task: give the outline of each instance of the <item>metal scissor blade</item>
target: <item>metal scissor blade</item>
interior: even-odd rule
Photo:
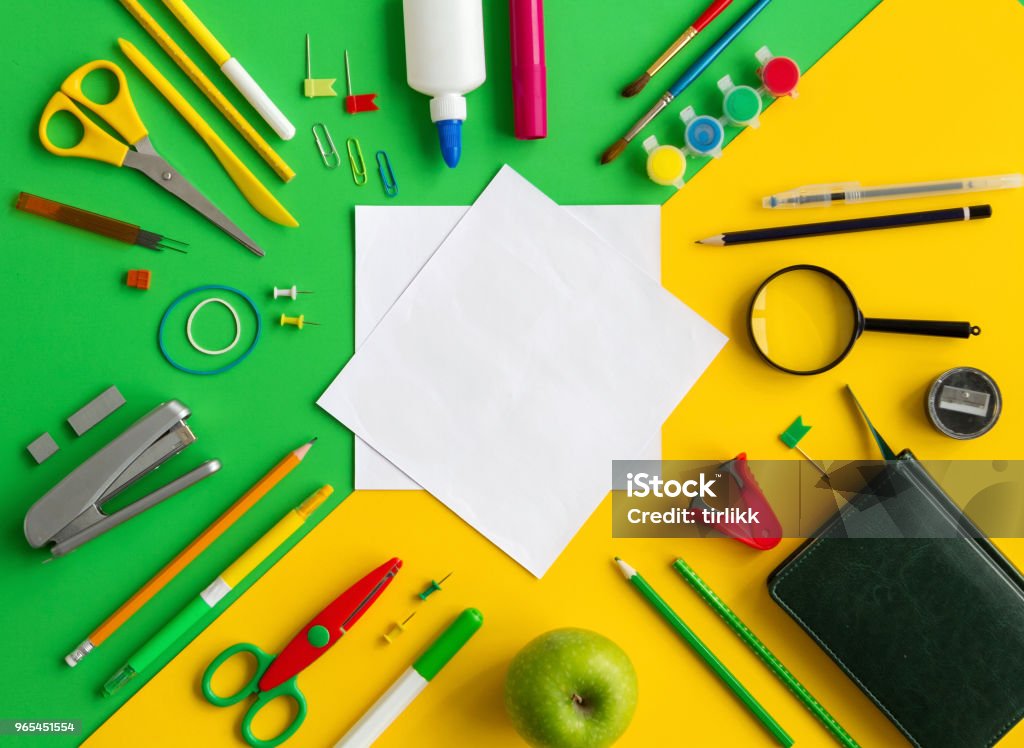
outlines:
[[[397,574],[398,569],[394,568],[389,571],[376,583],[372,589],[355,607],[349,615],[342,623],[339,628],[342,633],[346,633],[352,621],[363,614],[368,607],[373,603],[382,590]]]
[[[123,165],[141,172],[162,187],[182,200],[256,255],[262,257],[266,253],[221,211],[206,198],[163,158],[156,153],[146,138],[133,145],[138,151],[129,151]]]

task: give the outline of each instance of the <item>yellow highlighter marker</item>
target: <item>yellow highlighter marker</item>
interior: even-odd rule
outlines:
[[[325,485],[288,513],[225,570],[186,607],[182,610],[142,647],[133,654],[122,668],[106,682],[103,688],[105,695],[111,695],[152,665],[186,633],[195,625],[205,619],[205,625],[209,625],[228,605],[219,605],[227,595],[307,521],[310,515],[333,493],[333,486]]]
[[[136,67],[201,137],[250,204],[263,216],[276,223],[289,227],[298,227],[298,222],[277,200],[174,87],[132,43],[119,38],[120,48]]]
[[[289,140],[294,137],[296,130],[292,124],[240,63],[232,56],[188,6],[183,0],[163,0],[164,4],[214,61],[253,107],[282,139]]]

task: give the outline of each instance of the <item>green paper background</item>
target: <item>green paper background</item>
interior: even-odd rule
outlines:
[[[143,683],[141,678],[113,698],[101,698],[100,687],[127,657],[288,509],[326,481],[337,489],[324,513],[352,489],[352,435],[316,407],[315,400],[352,354],[354,204],[470,204],[506,161],[560,203],[661,203],[673,193],[646,181],[642,148],[635,144],[612,165],[598,167],[598,156],[751,4],[736,2],[637,98],[623,101],[617,93],[698,15],[702,1],[549,0],[546,12],[551,137],[541,142],[518,142],[512,136],[507,3],[485,0],[488,82],[470,97],[462,164],[450,171],[442,163],[425,98],[406,87],[400,0],[364,0],[360,2],[194,0],[192,7],[291,118],[299,133],[290,143],[276,138],[160,3],[146,0],[145,6],[299,174],[284,186],[115,0],[51,0],[6,6],[0,51],[3,110],[0,229],[7,320],[0,328],[4,505],[0,516],[4,654],[0,719],[79,720],[88,735]],[[136,497],[212,457],[224,462],[219,474],[61,559],[42,565],[47,553],[29,548],[21,532],[25,510],[60,478],[157,404],[174,397],[189,405],[198,442],[129,492]],[[40,146],[36,132],[39,113],[67,75],[88,60],[110,58],[125,68],[133,96],[158,152],[268,251],[260,261],[140,175],[94,162],[53,157]],[[877,0],[776,0],[648,132],[671,144],[683,141],[677,114],[685,103],[717,116],[722,102],[714,81],[729,72],[737,83],[756,83],[753,52],[763,43],[809,67],[865,15]],[[172,370],[155,345],[157,322],[171,300],[194,286],[213,283],[237,286],[256,298],[265,330],[252,358],[220,377],[195,377]],[[286,453],[314,435],[320,438],[307,460],[102,647],[71,671],[61,657]],[[138,45],[302,224],[299,229],[280,228],[255,214],[199,139],[116,49],[119,35]],[[130,247],[15,211],[11,206],[22,189],[191,242],[188,256]],[[301,96],[304,33],[313,33],[313,75],[338,78],[344,90],[343,50],[350,49],[356,93],[377,92],[381,112],[348,116],[340,98],[308,100]],[[309,130],[313,122],[325,122],[342,150],[347,137],[359,137],[368,162],[369,184],[355,187],[346,164],[331,172],[321,164]],[[113,383],[128,403],[87,435],[76,438],[63,419]],[[231,336],[226,312],[204,309],[199,339],[214,348]],[[400,184],[399,198],[387,200],[372,162],[377,149],[387,149]],[[41,467],[34,464],[24,447],[44,430],[52,434],[62,449]],[[78,743],[79,737],[0,737],[0,744],[60,745]],[[123,286],[128,268],[151,269],[153,288],[145,293]],[[296,302],[269,300],[270,287],[296,285],[316,292]],[[280,329],[274,320],[281,313],[303,313],[321,327]],[[240,307],[243,346],[251,333],[252,314]],[[176,327],[170,335],[175,352],[186,348]]]

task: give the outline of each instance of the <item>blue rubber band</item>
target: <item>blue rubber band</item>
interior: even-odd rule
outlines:
[[[261,338],[262,328],[262,321],[258,310],[253,300],[245,292],[230,286],[212,284],[197,287],[182,294],[173,301],[164,313],[160,321],[158,331],[158,346],[161,353],[171,366],[183,372],[195,375],[216,375],[230,370],[246,359],[252,352]],[[164,332],[166,324],[172,312],[187,298],[201,292],[210,290],[225,291],[235,294],[247,302],[254,314],[256,321],[256,332],[253,340],[249,347],[235,360],[221,367],[210,370],[201,370],[189,368],[175,361],[167,351],[164,341]]]

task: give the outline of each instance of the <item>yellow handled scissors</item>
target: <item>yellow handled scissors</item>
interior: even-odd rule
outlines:
[[[139,116],[131,97],[125,75],[121,68],[109,61],[99,60],[84,64],[67,78],[45,107],[39,126],[39,137],[44,147],[54,155],[100,161],[118,167],[128,167],[141,172],[169,192],[185,202],[257,256],[264,256],[264,251],[159,155],[151,144],[147,130]],[[67,112],[79,121],[83,129],[81,140],[71,147],[59,147],[50,140],[47,130],[52,119],[58,112]],[[90,99],[82,90],[82,83],[88,75],[97,70],[107,70],[115,76],[119,85],[117,93],[109,103],[101,104]],[[121,142],[94,123],[77,105],[88,109],[120,135],[127,144]]]

